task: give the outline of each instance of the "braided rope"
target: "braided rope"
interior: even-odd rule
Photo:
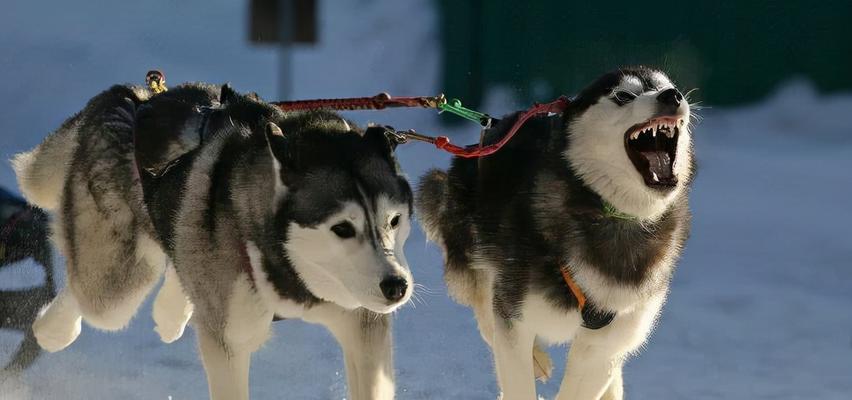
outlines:
[[[322,109],[333,110],[381,110],[386,108],[409,107],[431,108],[438,109],[441,105],[446,103],[444,95],[415,97],[392,97],[387,93],[383,93],[370,97],[343,98],[337,99],[321,99],[290,101],[274,102],[272,104],[285,111],[310,110]]]

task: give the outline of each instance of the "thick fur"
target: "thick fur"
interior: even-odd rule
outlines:
[[[625,132],[634,125],[661,114],[654,99],[673,84],[660,71],[635,67],[604,75],[575,98],[569,110],[561,116],[530,119],[512,141],[498,153],[481,159],[454,159],[448,172],[433,170],[421,179],[416,206],[428,237],[444,249],[445,277],[451,296],[472,308],[483,337],[493,350],[498,382],[504,399],[535,399],[534,371],[545,354],[532,355],[536,340],[572,343],[558,399],[618,399],[622,398],[621,368],[628,355],[640,348],[650,333],[664,300],[673,268],[688,233],[690,215],[686,195],[691,176],[691,145],[687,128],[681,130],[675,169],[679,181],[676,187],[663,190],[647,187],[625,152]],[[566,267],[595,308],[617,314],[609,325],[596,331],[582,327],[577,301],[560,274]],[[517,118],[517,114],[506,117],[484,136],[486,142],[498,140]],[[631,102],[619,106],[611,97],[624,89],[639,95]],[[633,219],[617,218],[603,211],[607,203]],[[689,108],[684,100],[678,110],[688,123]]]
[[[343,347],[351,395],[355,399],[392,398],[394,394],[390,322],[386,314],[410,299],[413,283],[402,249],[410,227],[412,192],[397,167],[390,142],[381,127],[360,131],[334,113],[286,114],[252,96],[239,95],[230,88],[191,83],[154,96],[134,87],[116,86],[93,99],[85,109],[33,151],[15,158],[20,183],[44,204],[55,203],[55,239],[67,259],[68,284],[33,325],[39,344],[52,352],[68,346],[78,336],[82,319],[103,330],[124,328],[164,270],[166,278],[154,303],[153,316],[163,342],[177,341],[191,317],[196,331],[212,399],[248,399],[249,358],[266,341],[273,317],[300,318],[328,326]],[[43,157],[59,154],[53,147],[61,145],[76,149],[51,172],[64,175],[61,191],[50,187],[56,180],[44,178],[50,165]]]

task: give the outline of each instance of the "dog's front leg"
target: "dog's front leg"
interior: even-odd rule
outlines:
[[[273,316],[272,312],[263,305],[247,277],[242,276],[235,283],[228,299],[227,312],[223,314],[215,307],[199,307],[194,324],[197,334],[203,364],[207,375],[211,400],[247,400],[249,396],[249,372],[251,355],[268,339]]]
[[[249,400],[249,375],[250,359],[252,351],[243,348],[227,346],[213,335],[198,329],[197,336],[202,360],[208,381],[208,387],[211,400]]]
[[[305,316],[305,320],[322,324],[327,327],[340,344],[343,353],[350,398],[354,400],[386,400],[393,399],[395,394],[392,346],[392,335],[391,322],[388,315],[377,314],[363,309],[347,310],[335,305],[325,304],[312,308]]]
[[[557,400],[599,400],[612,383],[621,384],[620,378],[614,383],[616,374],[620,377],[621,357],[609,347],[588,337],[590,331],[578,333],[571,345],[568,357],[565,375],[561,384]],[[612,400],[620,400],[622,392],[620,388],[613,388],[612,394],[620,395]]]
[[[621,400],[623,396],[622,367],[627,355],[639,348],[646,340],[664,300],[662,295],[651,299],[646,303],[638,306],[631,312],[618,314],[608,326],[595,330],[580,328],[570,347],[565,373],[557,398],[559,400],[587,400],[592,399]]]
[[[536,399],[535,378],[532,354],[535,338],[534,334],[517,322],[510,322],[497,317],[495,323],[493,347],[493,351],[498,382],[502,392],[501,400],[531,400]]]
[[[600,400],[623,400],[623,383],[622,374],[623,362],[615,366],[612,372],[612,378],[606,390]]]

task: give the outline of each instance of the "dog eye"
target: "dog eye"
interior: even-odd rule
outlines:
[[[395,228],[394,229],[398,226],[400,219],[400,215],[398,214],[391,219],[390,224],[391,228]]]
[[[619,105],[623,105],[635,99],[637,95],[633,93],[625,91],[619,91],[614,94],[612,98],[615,103]]]
[[[354,237],[356,233],[353,225],[349,222],[341,222],[331,227],[331,229],[336,235],[342,239],[346,239]]]

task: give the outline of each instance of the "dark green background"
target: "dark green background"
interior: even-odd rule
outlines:
[[[796,77],[809,78],[823,93],[852,89],[852,1],[726,1],[710,2],[666,1],[604,1],[590,2],[547,0],[541,1],[480,0],[468,1],[439,0],[443,45],[443,87],[449,96],[462,98],[467,106],[479,106],[485,89],[495,84],[509,85],[523,102],[548,100],[560,94],[574,94],[598,75],[622,65],[645,64],[656,66],[668,71],[682,89],[700,88],[691,98],[709,104],[724,105],[748,102],[762,98],[781,82]]]

